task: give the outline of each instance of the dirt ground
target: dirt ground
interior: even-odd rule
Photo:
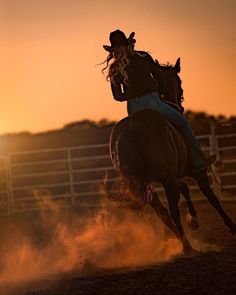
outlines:
[[[140,267],[129,267],[106,269],[96,268],[93,264],[88,262],[81,273],[69,272],[45,279],[16,286],[10,285],[6,288],[0,287],[0,294],[35,295],[105,295],[109,294],[116,295],[130,295],[128,294],[143,295],[153,294],[162,295],[181,295],[190,294],[205,295],[217,294],[232,295],[236,294],[236,237],[231,235],[213,209],[206,203],[198,203],[196,207],[198,214],[200,225],[200,229],[191,233],[188,229],[187,233],[191,240],[196,239],[199,245],[207,245],[204,250],[195,256],[190,257],[180,254],[173,257],[167,262],[148,265]],[[236,221],[236,203],[224,203],[225,208]]]

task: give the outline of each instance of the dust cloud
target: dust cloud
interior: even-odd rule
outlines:
[[[182,251],[181,245],[177,239],[167,231],[155,215],[146,210],[141,215],[136,212],[127,209],[112,207],[104,207],[92,212],[87,209],[80,210],[74,209],[61,209],[49,199],[46,198],[47,210],[43,209],[38,213],[28,214],[22,222],[23,215],[14,218],[14,222],[9,222],[5,229],[5,233],[1,238],[2,247],[0,257],[0,284],[19,283],[46,278],[62,273],[74,271],[83,271],[88,268],[101,269],[131,266],[142,266],[169,260],[169,259]]]

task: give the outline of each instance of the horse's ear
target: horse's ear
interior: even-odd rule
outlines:
[[[133,39],[135,35],[135,32],[133,32],[129,35],[128,39]]]
[[[160,65],[157,59],[155,59],[156,64],[159,68],[160,66]]]
[[[180,57],[179,57],[176,62],[175,67],[174,65],[174,69],[178,74],[181,70],[180,61]]]

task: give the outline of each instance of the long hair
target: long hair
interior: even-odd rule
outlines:
[[[103,63],[106,63],[106,67],[102,69],[103,74],[104,72],[108,67],[107,81],[114,82],[114,77],[119,74],[121,74],[122,75],[124,84],[128,85],[129,83],[128,79],[127,66],[129,65],[130,61],[129,57],[130,55],[134,55],[135,53],[133,46],[134,45],[128,44],[130,45],[124,45],[117,48],[111,53],[109,54],[107,58]],[[113,58],[113,61],[110,65],[110,62]]]

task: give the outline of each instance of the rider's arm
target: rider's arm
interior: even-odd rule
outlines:
[[[114,76],[113,79],[113,81],[111,81],[111,88],[114,99],[118,101],[123,101],[127,100],[124,93],[122,91],[122,84],[119,78],[120,77]]]

